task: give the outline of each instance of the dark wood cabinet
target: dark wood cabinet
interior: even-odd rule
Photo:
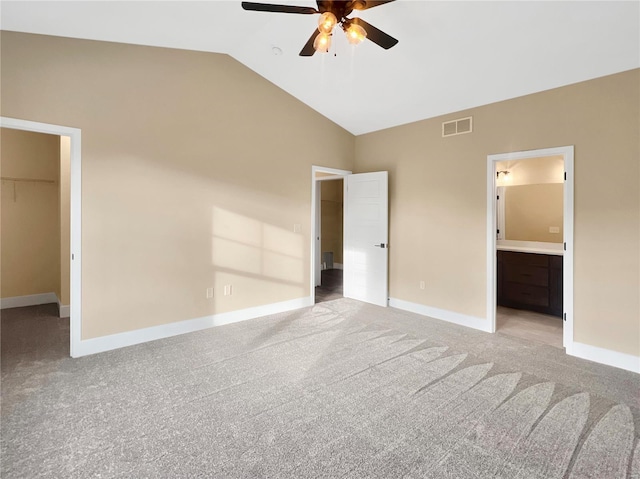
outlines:
[[[534,311],[546,314],[562,317],[562,296],[563,256],[505,251],[497,251],[497,304],[508,307]]]

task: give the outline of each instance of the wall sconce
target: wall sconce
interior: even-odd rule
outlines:
[[[500,178],[501,173],[503,176],[503,181],[509,181],[510,179],[510,172],[506,170],[502,170],[497,172],[497,179],[501,179]]]

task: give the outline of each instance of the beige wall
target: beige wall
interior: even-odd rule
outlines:
[[[3,178],[38,179],[46,182],[2,180],[0,241],[1,247],[1,282],[0,295],[4,298],[54,292],[59,295],[60,287],[60,261],[59,250],[60,240],[58,210],[58,188],[60,141],[58,136],[1,128],[0,133],[0,168]]]
[[[66,136],[60,136],[60,155],[59,198],[60,232],[60,289],[59,298],[62,305],[70,305],[70,138]]]
[[[546,184],[537,184],[506,186],[504,195],[505,205],[505,240],[563,243],[563,195],[564,185],[560,183],[548,183]],[[559,232],[554,234],[549,231],[550,227],[557,227]]]
[[[576,341],[625,353],[640,355],[640,148],[640,69],[626,72],[357,137],[355,172],[389,170],[390,181],[390,296],[477,317],[486,317],[486,179],[487,155],[501,153],[575,144],[575,254],[574,337]],[[474,133],[441,138],[441,122],[470,115],[474,117]],[[427,282],[424,292],[419,289],[419,280]]]
[[[343,180],[329,180],[318,182],[321,186],[321,248],[322,252],[333,252],[334,263],[343,263]]]
[[[2,115],[82,129],[82,335],[84,339],[309,296],[311,164],[350,169],[354,153],[353,136],[226,55],[2,32]],[[309,138],[323,138],[324,149],[310,147]],[[223,285],[232,284],[233,295],[223,296]],[[213,300],[206,299],[206,287],[215,287]],[[294,224],[301,224],[303,233],[294,233]]]

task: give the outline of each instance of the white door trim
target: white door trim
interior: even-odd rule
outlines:
[[[487,318],[491,326],[491,333],[496,331],[496,278],[497,274],[496,253],[496,214],[495,199],[496,183],[495,162],[502,161],[527,159],[539,157],[562,155],[564,159],[564,170],[566,174],[566,179],[564,183],[564,195],[563,222],[565,249],[563,256],[563,309],[566,316],[563,327],[563,343],[567,354],[573,354],[574,334],[573,300],[574,294],[573,276],[574,253],[574,145],[561,147],[487,155],[487,249],[486,253],[487,267]]]
[[[497,186],[496,189],[496,196],[500,198],[497,201],[497,212],[496,210],[497,218],[497,229],[498,233],[496,239],[501,240],[505,238],[505,186]]]
[[[317,244],[316,238],[318,234],[318,223],[320,216],[319,188],[317,186],[319,181],[333,180],[345,177],[353,173],[351,171],[312,165],[311,170],[311,254],[310,283],[310,290],[311,304],[315,304],[315,294],[316,276],[320,263],[320,256],[321,252]],[[325,177],[316,178],[317,172],[324,173],[328,173],[334,175]],[[346,188],[346,182],[344,182],[344,188]]]
[[[0,117],[0,127],[21,130],[57,135],[70,137],[70,237],[70,351],[71,357],[77,357],[76,351],[79,347],[81,339],[81,200],[81,129],[6,117]]]

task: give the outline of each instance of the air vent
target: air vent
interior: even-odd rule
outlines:
[[[468,133],[472,132],[473,126],[472,117],[463,118],[442,123],[442,136],[445,137]]]

